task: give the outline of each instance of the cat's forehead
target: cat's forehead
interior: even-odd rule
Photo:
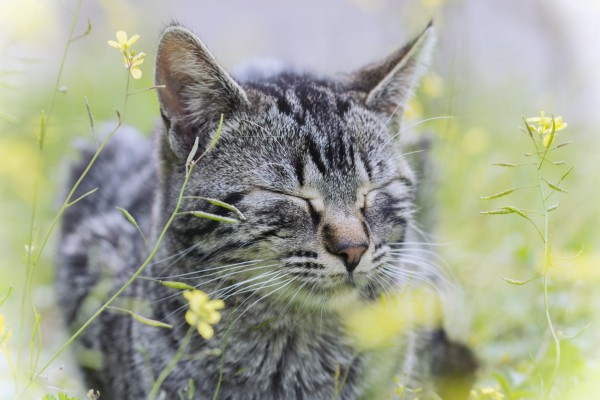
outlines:
[[[306,75],[300,75],[288,73],[283,73],[262,81],[254,82],[248,82],[244,85],[256,96],[261,105],[281,114],[292,117],[298,126],[305,126],[307,117],[320,123],[335,122],[339,120],[343,120],[353,104],[356,100],[355,96],[334,80],[325,80]]]
[[[243,160],[252,165],[247,168],[252,174],[249,180],[261,180],[259,184],[286,192],[293,188],[314,188],[325,197],[354,199],[361,186],[379,180],[387,180],[397,172],[392,155],[391,137],[382,119],[362,106],[358,98],[333,81],[323,81],[305,76],[282,75],[270,80],[243,84],[253,108],[238,119],[239,124],[232,123],[230,132],[225,133],[226,140],[237,149],[232,153],[245,155]]]

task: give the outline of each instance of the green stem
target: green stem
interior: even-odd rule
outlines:
[[[34,263],[33,252],[34,241],[33,234],[37,212],[39,181],[39,174],[35,174],[33,197],[32,202],[32,212],[29,225],[28,242],[28,251],[26,264],[25,283],[21,299],[21,310],[19,322],[19,332],[23,333],[24,329],[25,313],[27,306],[27,299],[30,298],[33,278]],[[55,83],[52,91],[50,100],[40,129],[39,148],[41,154],[43,152],[46,133],[53,111],[60,83],[62,77],[67,56],[81,9],[82,0],[78,0],[74,12],[69,32],[67,41],[65,45]],[[23,341],[19,339],[17,353],[17,370],[20,370],[20,363],[23,346]]]
[[[127,69],[127,74],[126,89],[125,94],[126,92],[123,108],[123,121],[126,114],[127,108],[128,99],[130,95],[129,91],[131,76],[130,71],[131,70]]]
[[[74,13],[71,26],[69,32],[68,39],[66,43],[64,48],[60,66],[52,93],[51,98],[46,115],[46,121],[44,129],[42,131],[40,139],[40,150],[43,150],[45,134],[51,118],[55,102],[56,96],[60,85],[60,81],[63,73],[67,55],[69,51],[70,46],[73,40],[73,34],[78,20],[81,7],[82,3],[82,0],[78,0]]]
[[[148,397],[149,400],[154,400],[158,394],[158,392],[161,386],[180,360],[188,346],[193,334],[196,330],[192,327],[190,327],[182,341],[182,342],[174,356],[165,368],[160,374],[154,384]]]
[[[78,330],[64,343],[41,369],[33,374],[23,391],[17,397],[21,397],[30,384],[42,374],[89,326],[103,311],[107,308],[133,283],[149,264],[154,257],[168,229],[175,218],[180,208],[183,199],[183,195],[194,167],[194,163],[189,168],[182,186],[179,195],[175,208],[162,230],[152,251],[143,263],[135,272],[131,277],[115,294],[96,311]]]
[[[548,293],[548,271],[551,264],[551,247],[549,235],[549,213],[546,204],[546,197],[543,189],[542,182],[541,169],[538,167],[538,183],[541,200],[544,212],[544,235],[545,239],[544,244],[544,261],[543,284],[544,303],[545,315],[549,330],[552,337],[555,349],[555,357],[553,371],[545,390],[544,395],[545,400],[549,397],[551,391],[559,369],[560,361],[560,341],[556,332],[550,313]]]

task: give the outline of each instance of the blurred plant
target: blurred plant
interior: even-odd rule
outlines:
[[[548,351],[547,355],[554,358],[552,370],[547,380],[544,374],[540,372],[540,378],[543,398],[548,398],[551,392],[558,374],[561,358],[561,345],[556,328],[552,320],[548,296],[549,276],[549,270],[552,266],[552,254],[550,214],[559,207],[559,203],[549,205],[550,198],[557,192],[563,193],[567,192],[560,186],[574,168],[561,160],[553,161],[548,158],[548,152],[554,152],[571,142],[559,144],[553,147],[556,132],[565,128],[567,124],[563,122],[562,117],[549,117],[542,111],[539,116],[524,119],[525,127],[524,131],[531,139],[535,152],[526,154],[527,157],[534,157],[535,161],[517,164],[509,163],[499,163],[494,165],[511,168],[528,166],[536,169],[537,183],[530,185],[513,187],[489,196],[480,197],[484,200],[492,200],[507,196],[516,191],[528,188],[538,188],[541,210],[534,210],[524,209],[509,205],[487,211],[482,211],[481,214],[488,215],[502,215],[511,214],[519,216],[533,226],[544,245],[542,274],[523,281],[510,278],[503,279],[510,284],[517,285],[524,285],[538,278],[543,278],[543,294],[545,319],[554,345],[553,354]],[[546,177],[546,170],[549,165],[565,167],[558,181],[552,182]],[[533,360],[535,366],[534,370],[538,370],[538,364],[541,359]],[[539,354],[540,359],[545,354]],[[540,217],[542,221],[540,229]]]
[[[478,389],[473,389],[470,393],[469,400],[503,400],[505,397],[503,393],[498,388],[490,387],[483,387]]]

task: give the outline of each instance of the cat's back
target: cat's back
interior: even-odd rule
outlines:
[[[57,281],[59,286],[59,299],[64,310],[68,324],[73,323],[80,308],[91,302],[95,304],[101,299],[87,299],[89,293],[102,277],[120,275],[122,271],[132,267],[144,245],[141,235],[117,207],[127,210],[135,219],[146,236],[150,235],[150,217],[156,182],[156,169],[150,140],[144,138],[132,127],[120,127],[94,162],[93,166],[85,175],[71,199],[81,199],[66,209],[64,215],[58,257]],[[80,160],[73,165],[65,194],[72,189],[94,158],[98,147],[88,144],[81,151]],[[99,136],[107,136],[114,128],[106,125]]]

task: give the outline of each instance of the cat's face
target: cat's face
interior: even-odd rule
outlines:
[[[394,141],[398,119],[392,115],[402,106],[416,78],[418,47],[426,47],[427,34],[383,62],[366,68],[355,75],[336,80],[324,80],[284,73],[261,80],[238,84],[222,70],[202,45],[190,33],[179,28],[169,28],[162,39],[157,66],[157,84],[167,83],[167,91],[161,93],[162,110],[167,126],[168,162],[185,160],[194,136],[200,136],[205,147],[216,127],[219,111],[226,117],[217,146],[199,161],[190,180],[183,208],[188,211],[203,211],[234,218],[236,213],[192,196],[214,198],[236,206],[246,219],[234,224],[219,223],[186,215],[175,220],[172,231],[173,254],[195,248],[186,258],[183,269],[211,272],[198,275],[197,284],[219,278],[219,293],[226,296],[246,290],[281,298],[285,301],[295,297],[311,304],[336,306],[360,298],[374,298],[390,286],[399,284],[395,270],[402,267],[389,251],[402,243],[413,208],[413,177]],[[184,71],[185,56],[194,61]],[[174,173],[182,173],[181,163]]]

